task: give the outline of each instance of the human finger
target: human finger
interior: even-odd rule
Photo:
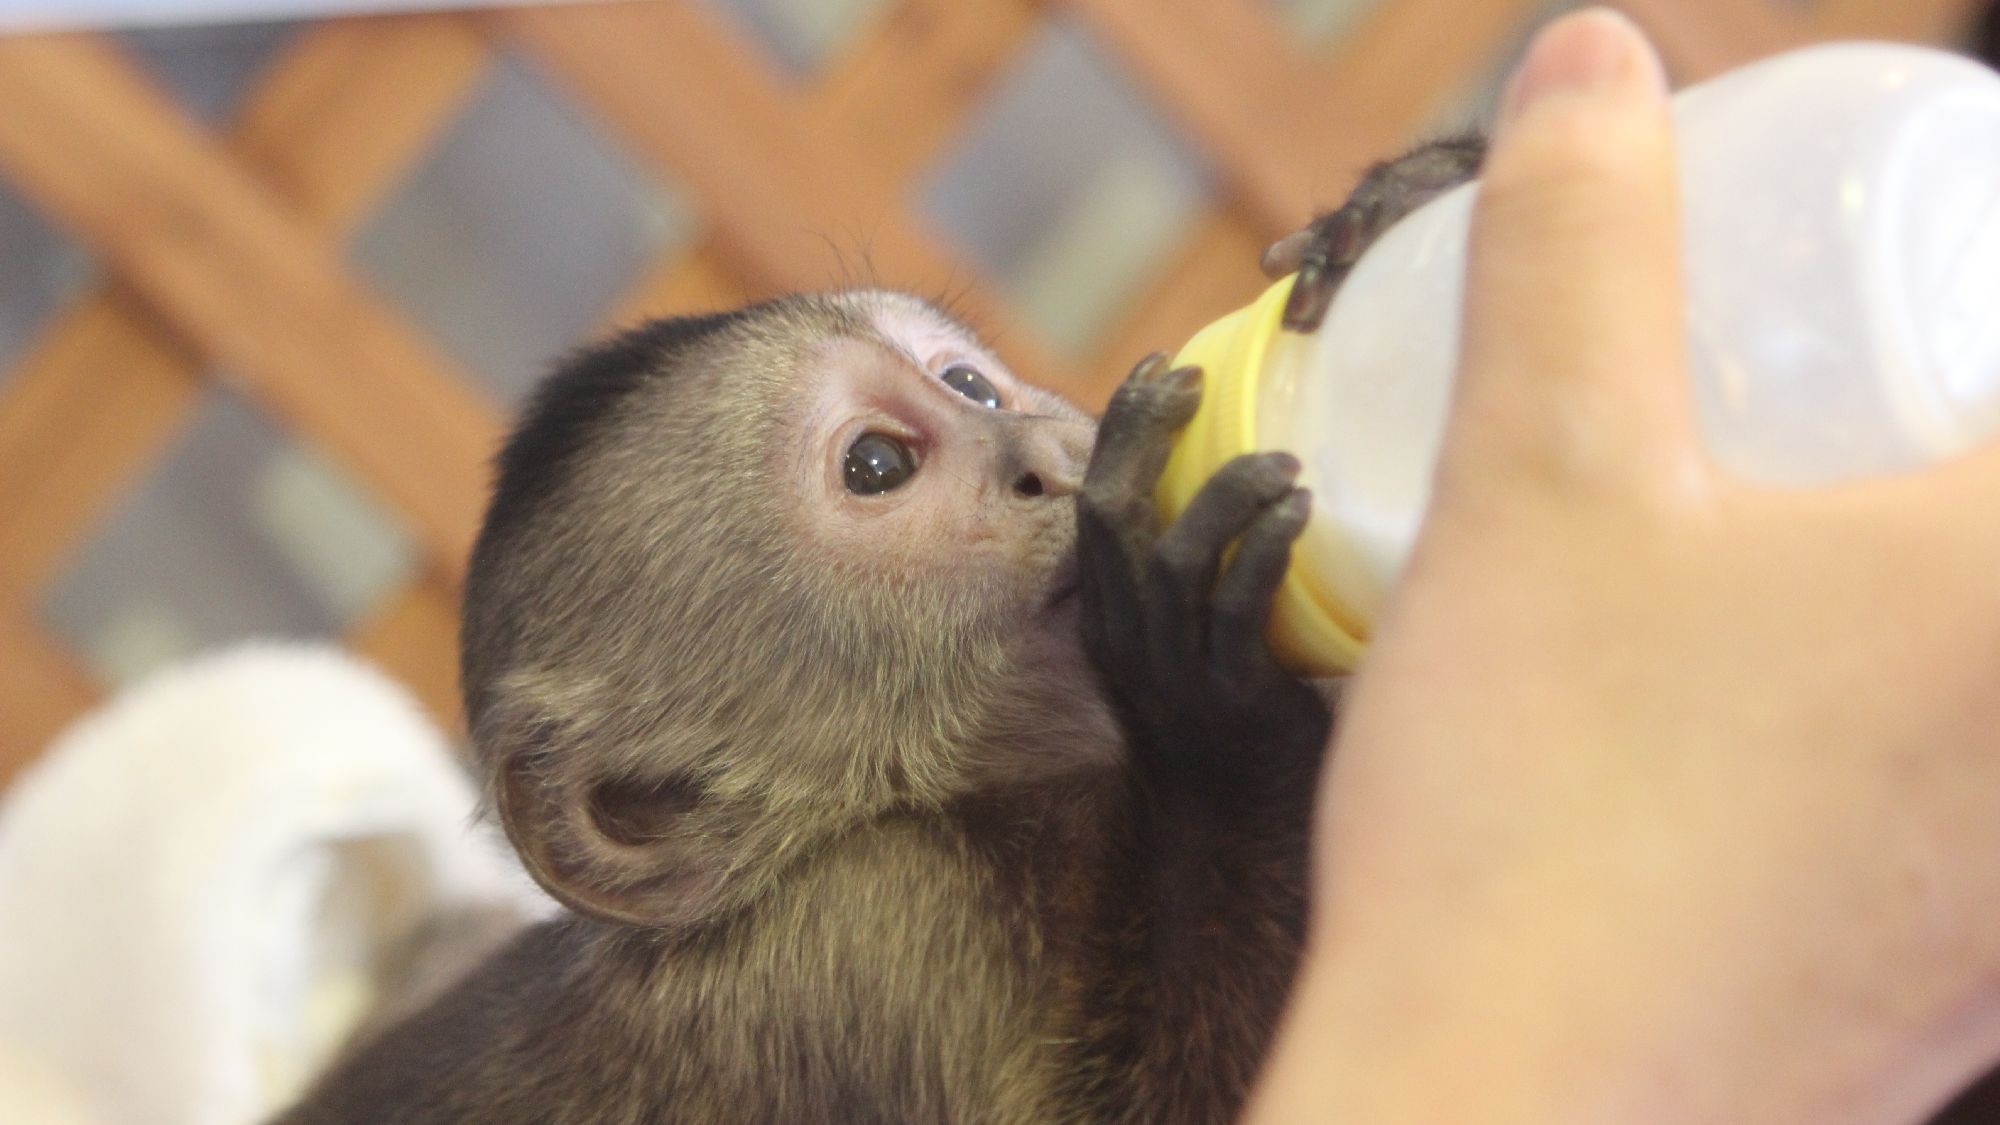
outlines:
[[[1537,38],[1508,92],[1504,118],[1487,161],[1473,219],[1467,271],[1465,328],[1446,459],[1467,458],[1482,479],[1510,465],[1548,480],[1603,479],[1632,469],[1646,474],[1687,462],[1696,447],[1685,370],[1677,173],[1663,73],[1656,54],[1625,17],[1595,9],[1556,21]]]

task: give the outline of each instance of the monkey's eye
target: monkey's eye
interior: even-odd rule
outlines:
[[[852,493],[859,495],[875,495],[888,492],[904,484],[916,471],[915,459],[908,447],[894,438],[870,432],[857,439],[847,452],[843,467],[845,487]]]
[[[1002,405],[998,391],[985,376],[974,367],[965,363],[953,363],[941,373],[940,378],[950,388],[985,407],[997,409]]]

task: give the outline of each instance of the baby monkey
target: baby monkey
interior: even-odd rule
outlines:
[[[1169,528],[1158,528],[1150,499],[1172,436],[1198,404],[1200,376],[1149,358],[1118,391],[1100,426],[1060,398],[1017,380],[968,330],[930,304],[888,291],[790,297],[716,315],[657,321],[572,357],[541,389],[501,454],[494,498],[469,566],[461,666],[474,758],[493,809],[533,877],[569,910],[530,930],[417,1014],[356,1044],[284,1122],[1221,1122],[1239,1111],[1276,1023],[1300,947],[1310,810],[1331,720],[1324,694],[1275,665],[1264,637],[1270,602],[1309,509],[1288,454],[1254,454],[1228,464]],[[1295,323],[1308,326],[1362,245],[1408,207],[1367,194],[1396,179],[1385,170],[1346,208],[1270,255],[1274,268],[1309,270]]]

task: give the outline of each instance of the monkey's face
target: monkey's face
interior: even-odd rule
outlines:
[[[799,531],[848,583],[894,592],[911,604],[930,604],[960,629],[1027,633],[1044,648],[1075,650],[1075,625],[1068,612],[1076,589],[1073,497],[1081,482],[1095,433],[1094,422],[1059,397],[1020,381],[966,330],[913,299],[894,294],[853,294],[869,330],[828,340],[807,358],[795,459],[787,468]]]
[[[1074,613],[1074,501],[1096,432],[1092,421],[1059,398],[1018,381],[961,326],[923,302],[896,293],[793,297],[707,318],[658,322],[576,356],[547,383],[503,455],[495,501],[473,561],[466,602],[465,679],[473,738],[507,830],[543,884],[579,910],[659,924],[709,917],[754,898],[786,864],[845,827],[894,810],[942,806],[985,787],[1103,769],[1117,760],[1116,727],[1084,661]]]

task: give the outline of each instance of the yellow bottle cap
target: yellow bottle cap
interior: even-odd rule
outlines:
[[[1238,455],[1258,451],[1257,428],[1260,383],[1272,344],[1277,340],[1293,279],[1289,277],[1272,285],[1258,300],[1207,325],[1175,357],[1174,366],[1199,366],[1204,372],[1202,401],[1196,414],[1177,439],[1156,491],[1156,505],[1163,523],[1174,519],[1221,466]],[[1299,558],[1323,518],[1317,511],[1293,552],[1293,561],[1275,597],[1270,632],[1273,651],[1285,666],[1303,674],[1325,676],[1354,669],[1365,647],[1366,627]]]

